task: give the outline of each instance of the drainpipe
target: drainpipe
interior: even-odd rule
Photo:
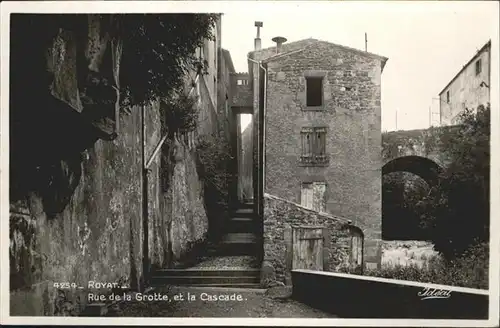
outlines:
[[[266,142],[265,144],[266,136],[266,121],[267,99],[267,70],[262,64],[258,65],[261,67],[264,72],[264,92],[263,99],[264,97],[263,108],[263,150],[262,148],[263,154],[263,168],[262,166],[263,173],[262,186],[263,194],[265,191],[265,175],[266,151]]]
[[[148,197],[148,169],[146,165],[146,126],[145,113],[146,109],[144,104],[141,109],[141,114],[142,150],[141,170],[142,176],[142,201],[143,233],[143,272],[144,280],[143,285],[141,289],[144,290],[149,283],[149,273],[150,268],[149,263],[149,226]]]

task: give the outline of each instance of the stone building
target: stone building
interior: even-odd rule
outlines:
[[[456,124],[458,116],[464,109],[468,108],[474,110],[480,105],[486,105],[490,100],[491,61],[491,41],[488,41],[462,68],[443,89],[439,94],[440,106],[440,124],[446,126]]]
[[[257,212],[264,217],[261,230],[265,244],[272,231],[266,228],[265,205],[264,195],[269,194],[316,211],[350,219],[364,231],[364,261],[370,268],[380,263],[381,216],[381,77],[387,58],[374,54],[340,45],[311,38],[288,43],[281,37],[275,37],[276,47],[260,49],[260,35],[255,39],[255,50],[249,53],[248,58],[250,84],[247,91],[252,92],[252,99],[244,102],[253,107],[254,159],[254,196]]]

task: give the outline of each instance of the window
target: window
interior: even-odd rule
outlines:
[[[328,162],[328,158],[326,154],[326,128],[322,127],[312,127],[310,128],[303,128],[301,132],[302,153],[300,160],[302,164],[308,164],[312,165],[317,164],[325,164]]]
[[[237,85],[248,85],[248,80],[244,79],[238,79],[237,81]]]
[[[482,64],[481,59],[480,59],[476,61],[475,65],[475,69],[476,75],[479,75],[481,72],[482,68]]]
[[[450,103],[450,95],[449,91],[447,91],[446,96],[447,100],[445,101],[448,103]]]
[[[309,183],[303,183],[301,190],[301,205],[305,207],[316,211],[323,212],[325,211],[326,195],[326,182],[311,182]]]
[[[311,107],[318,107],[323,105],[323,77],[306,77],[306,106]]]

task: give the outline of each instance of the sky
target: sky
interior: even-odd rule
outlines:
[[[439,125],[439,105],[438,94],[476,52],[489,40],[496,40],[498,21],[498,2],[409,2],[380,3],[376,2],[359,3],[333,2],[314,2],[299,5],[287,3],[262,6],[251,4],[246,7],[224,13],[222,20],[221,46],[230,51],[236,71],[247,72],[246,55],[253,49],[256,32],[255,21],[262,21],[261,36],[263,48],[276,45],[270,40],[276,36],[285,36],[289,42],[311,37],[363,50],[365,46],[365,31],[368,39],[368,51],[389,58],[382,74],[382,131],[418,129]]]

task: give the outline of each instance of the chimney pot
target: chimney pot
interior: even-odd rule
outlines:
[[[254,50],[256,51],[261,50],[261,44],[260,33],[260,29],[263,25],[263,23],[259,21],[255,21],[255,27],[257,27],[257,35],[254,41]]]
[[[272,41],[276,43],[276,52],[277,54],[281,52],[281,50],[282,44],[286,42],[288,40],[284,37],[278,36],[272,39]]]

